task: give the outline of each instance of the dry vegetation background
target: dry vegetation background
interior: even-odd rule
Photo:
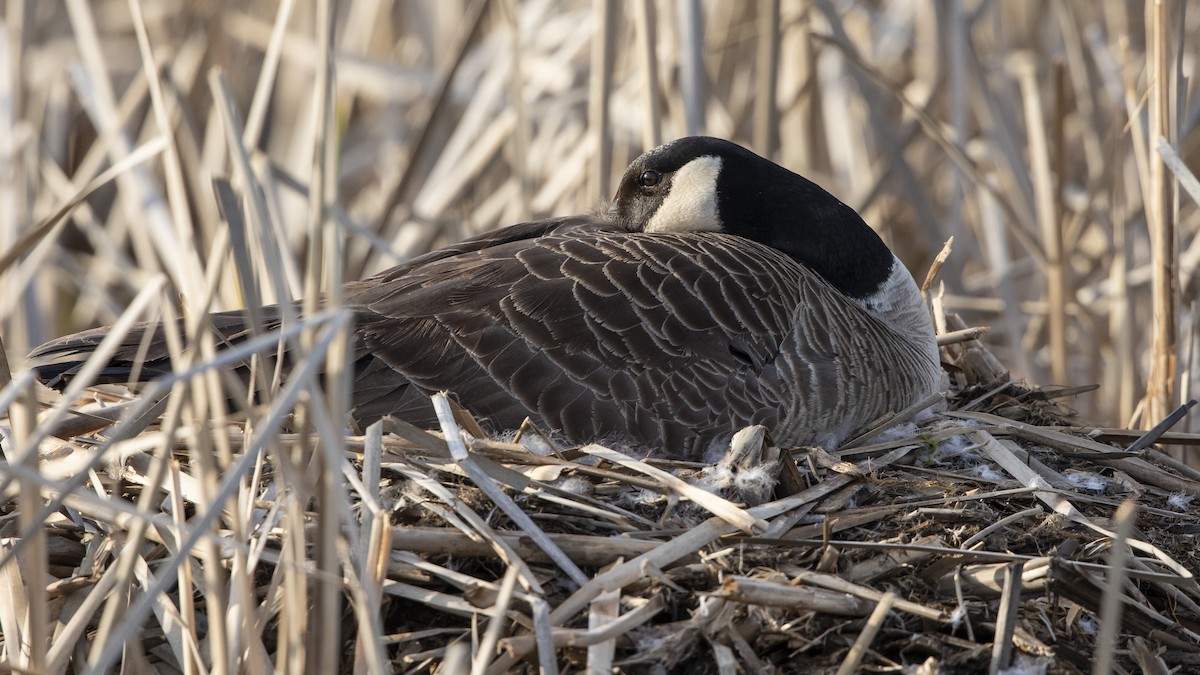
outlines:
[[[1196,364],[1200,186],[1186,169],[1200,158],[1200,98],[1195,95],[1200,8],[1189,2],[762,0],[758,2],[643,1],[381,0],[242,2],[167,0],[9,1],[0,24],[0,335],[16,380],[0,367],[0,414],[32,391],[22,355],[49,337],[118,320],[131,304],[148,316],[167,316],[303,297],[476,232],[536,217],[590,210],[607,198],[626,161],[661,141],[697,132],[732,138],[811,178],[861,212],[921,279],[945,240],[955,238],[938,301],[973,325],[991,326],[986,342],[1015,376],[1034,384],[1101,385],[1071,404],[1099,422],[1147,427],[1200,388]],[[16,435],[34,434],[28,406],[11,415]],[[63,669],[76,646],[40,656]],[[338,334],[316,332],[311,339],[326,348]],[[1154,406],[1139,407],[1149,387]],[[58,400],[40,391],[43,408]]]

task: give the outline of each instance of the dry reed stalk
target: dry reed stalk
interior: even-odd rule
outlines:
[[[1018,609],[1021,602],[1023,563],[1019,561],[1007,565],[997,616],[996,627],[989,666],[989,675],[995,675],[1009,668],[1012,662],[1013,636],[1018,624]]]
[[[757,11],[757,37],[758,47],[755,59],[754,136],[753,144],[756,150],[765,157],[776,157],[777,132],[779,117],[777,101],[781,28],[780,24],[781,0],[759,0]]]
[[[1000,422],[997,432],[1008,431],[1028,439],[1049,444],[1064,450],[1086,452],[1100,462],[1110,463],[1124,471],[1139,475],[1139,479],[1155,484],[1166,489],[1200,495],[1200,482],[1194,479],[1166,474],[1139,457],[1130,455],[1124,451],[1114,454],[1108,446],[1090,439],[1074,437],[1053,429],[1020,423],[1002,422],[996,416],[978,413],[950,412],[949,416],[971,419],[992,423]],[[1165,464],[1166,457],[1153,457],[1158,463]]]
[[[271,94],[276,81],[276,76],[282,55],[285,32],[295,5],[295,0],[281,0],[264,54],[263,65],[256,82],[254,93],[247,111],[245,129],[242,137],[244,146],[248,148],[257,148],[262,135]]]
[[[944,243],[930,265],[923,282],[921,284],[920,289],[923,297],[925,297],[934,280],[936,279],[942,267],[950,256],[952,252],[954,238],[950,237]]]
[[[0,25],[0,129],[13,130],[22,116],[25,96],[19,75],[25,68],[27,42],[25,37],[33,19],[32,6],[14,3],[9,9],[9,23]],[[2,133],[0,140],[0,252],[24,238],[22,232],[33,220],[28,197],[31,193],[30,177],[22,170],[22,145],[14,133]],[[36,296],[11,273],[5,271],[12,264],[0,261],[0,304],[9,308],[14,334],[9,337],[9,346],[23,352],[27,338],[41,335],[39,317],[32,304]],[[9,374],[3,374],[1,385],[8,385]]]
[[[160,270],[167,274],[179,291],[186,294],[198,292],[204,276],[190,234],[178,229],[182,224],[174,223],[156,185],[149,174],[139,166],[116,177],[123,195],[122,206],[131,220],[143,223],[145,229],[132,229],[130,234],[139,262],[147,268]],[[92,9],[85,3],[73,0],[66,4],[76,40],[83,57],[84,69],[76,71],[78,88],[86,109],[95,126],[112,140],[108,148],[112,161],[116,162],[130,154],[134,146],[131,139],[120,126],[116,99],[107,70]]]
[[[624,563],[595,577],[559,605],[551,614],[550,618],[556,625],[567,621],[605,590],[624,587],[640,579],[646,566],[662,567],[701,548],[719,537],[737,529],[720,518],[714,517],[683,534],[658,546],[653,550]],[[799,507],[828,493],[839,482],[835,480],[823,483],[811,489],[782,500],[749,509],[747,513],[759,517],[768,517],[778,515]],[[509,658],[495,662],[488,673],[501,673],[513,665],[516,654]]]
[[[355,646],[356,650],[355,667],[356,673],[382,668],[387,659],[384,650],[384,630],[379,611],[382,601],[382,585],[386,579],[388,555],[392,547],[393,528],[380,504],[380,492],[382,449],[382,422],[377,422],[367,428],[364,443],[362,481],[366,491],[361,497],[366,508],[362,509],[359,545],[357,549],[358,576],[364,588],[362,605],[359,609],[360,633]]]
[[[475,538],[482,537],[502,560],[511,566],[518,566],[521,571],[521,583],[528,592],[537,593],[542,592],[540,582],[516,550],[473,512],[457,501],[451,492],[415,469],[411,468],[397,468],[401,473],[407,476],[423,488],[436,496],[445,503],[453,505],[454,509],[453,513],[442,511],[439,515],[462,531]]]
[[[169,140],[162,158],[167,204],[177,238],[183,242],[189,241],[194,228],[189,210],[179,152],[173,140],[171,114],[168,108],[163,84],[159,76],[158,62],[150,42],[139,0],[128,0],[128,5],[133,22],[145,78],[149,85],[150,97],[159,133]]]
[[[471,675],[479,675],[483,673],[495,653],[497,645],[500,639],[500,634],[506,625],[505,614],[511,602],[519,572],[518,568],[510,566],[504,575],[499,592],[491,613],[491,617],[484,635],[475,651],[470,670]]]
[[[657,49],[657,14],[653,0],[639,0],[635,5],[635,23],[637,34],[639,65],[642,72],[643,96],[646,116],[644,123],[642,139],[644,147],[655,147],[662,142],[662,128]]]
[[[585,630],[556,628],[551,631],[551,638],[554,647],[588,647],[610,641],[615,638],[651,619],[664,608],[665,603],[658,599],[629,612],[597,628],[590,628]],[[510,655],[528,653],[534,646],[534,636],[516,636],[501,640],[501,647]]]
[[[813,46],[809,34],[811,27],[806,14],[812,6],[808,3],[789,3],[781,5],[780,22],[785,29],[781,39],[779,70],[780,144],[780,160],[787,165],[806,170],[810,167],[816,167],[815,155],[820,147],[820,136],[816,129],[816,118],[813,112],[816,89],[812,84]]]
[[[594,631],[618,619],[619,615],[621,593],[617,590],[602,593],[590,604],[588,618],[588,627],[590,631]],[[616,635],[613,638],[599,642],[588,647],[588,654],[587,667],[589,672],[600,673],[607,673],[612,672],[616,646]]]
[[[1128,278],[1128,253],[1127,230],[1124,218],[1115,218],[1113,230],[1113,252],[1109,280],[1112,289],[1109,318],[1109,330],[1115,364],[1115,381],[1118,391],[1118,401],[1117,409],[1118,419],[1131,423],[1135,404],[1135,388],[1136,366],[1134,357],[1135,349],[1135,333],[1132,318]]]
[[[948,40],[945,46],[948,58],[947,75],[949,121],[953,136],[953,141],[960,150],[964,150],[966,141],[969,137],[968,120],[968,33],[970,28],[962,6],[957,3],[947,7]],[[950,179],[950,188],[955,196],[946,215],[947,219],[953,222],[962,218],[962,211],[968,186],[966,176],[961,172],[955,172]]]
[[[394,236],[401,222],[393,213],[397,208],[411,204],[420,176],[417,170],[425,160],[424,156],[434,139],[432,127],[446,104],[453,78],[462,64],[472,40],[480,27],[485,10],[489,4],[488,0],[474,0],[467,10],[467,14],[454,36],[455,41],[448,51],[451,56],[442,64],[437,77],[437,87],[434,94],[421,109],[419,122],[416,126],[418,133],[407,155],[408,159],[395,185],[391,187],[381,209],[376,215],[377,230],[386,241]],[[358,277],[371,262],[370,256],[357,268],[346,270]]]
[[[938,580],[940,586],[949,590],[955,586],[991,598],[1000,598],[1012,575],[1012,571],[1019,562],[1021,567],[1020,588],[1026,592],[1045,588],[1051,573],[1051,559],[1046,557],[1002,563],[967,564]]]
[[[766,523],[725,499],[688,483],[667,472],[598,445],[592,444],[581,449],[584,453],[645,474],[660,482],[675,494],[688,499],[739,529],[749,533],[760,532],[766,528]]]
[[[1111,545],[1109,560],[1109,570],[1106,581],[1103,603],[1100,618],[1100,633],[1097,643],[1098,648],[1092,670],[1093,675],[1107,675],[1113,671],[1113,658],[1122,615],[1126,562],[1128,555],[1126,543],[1131,536],[1136,512],[1136,503],[1125,500],[1117,510],[1116,517],[1116,535]]]
[[[857,672],[868,649],[887,617],[897,597],[896,593],[890,592],[883,596],[868,619],[867,623],[838,669],[836,675],[848,675]]]
[[[1163,159],[1156,153],[1150,160],[1150,190],[1147,204],[1152,236],[1153,283],[1152,288],[1153,314],[1152,365],[1146,389],[1146,419],[1157,421],[1167,414],[1174,405],[1176,385],[1177,302],[1178,266],[1176,246],[1176,221],[1174,209],[1174,187]],[[1157,145],[1161,137],[1169,141],[1174,136],[1170,108],[1170,69],[1168,63],[1168,3],[1157,0],[1146,9],[1151,15],[1148,39],[1153,81],[1150,92],[1149,135],[1152,144]]]
[[[264,421],[264,426],[271,427],[277,425],[286,412],[294,407],[303,389],[310,384],[337,335],[340,323],[343,327],[349,318],[344,312],[330,318],[330,326],[313,345],[312,350],[299,364],[294,379],[285,386]],[[191,525],[191,529],[179,544],[180,550],[188,551],[202,540],[202,535],[222,512],[218,506],[233,496],[243,476],[255,465],[265,439],[260,438],[252,448],[225,471],[218,485],[213,485],[214,489],[203,512]],[[162,569],[164,575],[146,589],[145,594],[130,607],[121,624],[112,628],[112,634],[97,642],[97,649],[91,658],[98,664],[111,663],[121,651],[122,645],[138,631],[139,622],[169,583],[170,575],[183,561],[178,556]],[[218,551],[205,539],[206,545],[201,547],[209,592],[207,599],[211,607],[222,608],[226,606],[225,598],[217,594],[224,583],[217,572],[220,568]],[[220,636],[221,621],[212,625],[215,636]],[[232,649],[225,653],[230,660],[236,655]],[[320,414],[320,408],[314,407],[314,411]]]
[[[1021,314],[1011,267],[1011,256],[1006,234],[1001,221],[1001,214],[990,189],[977,189],[980,212],[980,227],[982,231],[984,246],[992,273],[992,280],[999,298],[1005,336],[1008,344],[1014,346],[1023,344],[1022,336],[1026,322]],[[1017,373],[1031,373],[1030,359],[1024,349],[1013,349],[1010,362]],[[993,177],[988,177],[989,183],[994,183]]]
[[[1170,170],[1173,177],[1195,203],[1200,203],[1200,182],[1186,165],[1179,153],[1165,138],[1159,138],[1156,149],[1162,160]],[[1191,244],[1179,258],[1180,288],[1189,288],[1196,275],[1200,260],[1200,237],[1193,236]]]
[[[151,159],[164,151],[167,143],[166,138],[158,137],[142,145],[91,181],[67,200],[50,216],[44,219],[24,234],[22,238],[9,247],[0,258],[0,273],[3,273],[28,254],[30,258],[36,260],[42,256],[37,253],[36,247],[66,222],[66,217],[89,197],[132,168]]]
[[[582,585],[587,582],[587,578],[569,557],[565,555],[501,489],[469,455],[466,446],[462,441],[460,429],[454,420],[449,400],[443,393],[433,396],[434,406],[453,459],[460,465],[472,480],[500,509],[521,526],[522,530],[577,584]]]
[[[938,336],[937,341],[938,346],[942,347],[978,339],[983,335],[992,331],[988,326],[977,326],[949,332]]]
[[[1053,175],[1046,126],[1042,111],[1043,107],[1036,78],[1036,65],[1026,60],[1017,66],[1017,76],[1021,89],[1029,137],[1030,159],[1037,217],[1045,260],[1044,272],[1047,284],[1046,296],[1049,314],[1049,357],[1052,381],[1065,384],[1068,370],[1066,343],[1066,272],[1063,257],[1063,233],[1056,196],[1057,179]]]
[[[605,198],[611,193],[612,155],[610,124],[611,93],[616,31],[616,3],[612,0],[593,0],[594,13],[593,22],[595,33],[592,39],[588,123],[595,150],[595,163],[589,189],[594,198]]]
[[[704,37],[705,26],[699,0],[675,0],[674,7],[677,29],[678,52],[680,56],[680,93],[684,118],[683,129],[686,135],[698,135],[706,129],[706,93],[704,85]]]
[[[342,287],[344,280],[343,235],[332,215],[339,193],[338,169],[339,160],[333,55],[335,23],[333,2],[320,0],[316,7],[317,76],[312,99],[313,115],[312,170],[309,182],[309,234],[308,269],[305,275],[304,309],[306,314],[313,313],[320,298],[327,307],[341,308],[343,304]],[[339,476],[344,454],[342,425],[348,411],[351,394],[350,325],[346,322],[336,331],[324,356],[324,397],[314,379],[308,411],[312,412],[324,466],[318,461],[317,493],[319,516],[315,545],[316,569],[332,578],[342,578],[339,550],[344,518],[349,518],[349,508]],[[313,672],[334,672],[338,667],[341,652],[342,590],[336,583],[318,583],[310,644],[316,648],[309,665]],[[367,662],[382,668],[382,656],[377,650],[367,650]],[[311,334],[301,333],[301,343],[306,346]],[[357,606],[367,611],[362,597]]]
[[[24,540],[31,542],[25,554],[5,561],[0,566],[7,566],[9,587],[6,591],[13,594],[12,613],[8,618],[17,620],[17,625],[7,622],[0,624],[5,630],[5,635],[13,634],[17,639],[10,649],[14,663],[35,672],[46,667],[50,632],[46,588],[43,578],[48,559],[47,540],[38,517],[41,505],[40,492],[35,485],[19,479],[17,505],[20,510],[18,524],[22,531],[30,533]],[[29,442],[36,426],[35,403],[30,389],[26,388],[23,395],[17,396],[9,410],[9,418],[12,425],[12,446],[10,460],[36,473],[41,463],[37,445]]]
[[[507,155],[516,175],[520,208],[519,220],[526,220],[532,217],[532,194],[534,186],[525,149],[530,147],[531,126],[525,96],[526,67],[524,63],[521,28],[518,19],[518,10],[513,0],[508,0],[500,4],[504,19],[508,26],[511,42],[510,56],[511,64],[509,82],[509,97],[514,113],[515,123]]]

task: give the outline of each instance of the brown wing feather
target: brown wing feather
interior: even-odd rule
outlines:
[[[366,280],[346,283],[344,295],[351,296],[381,284],[401,279],[410,272],[444,259],[506,243],[534,238],[557,232],[563,233],[587,231],[594,228],[612,228],[611,223],[590,217],[566,217],[523,223],[499,229],[417,257]],[[143,382],[170,372],[169,354],[160,322],[143,322],[135,325],[126,335],[95,383],[126,383],[134,374]],[[40,379],[49,386],[62,389],[109,332],[106,326],[55,339],[40,346],[29,357],[36,361],[35,369]],[[394,375],[385,375],[369,354],[360,353],[358,366],[364,388],[383,399],[383,390],[393,390],[401,394],[409,387],[395,381]],[[209,314],[208,323],[218,338],[232,344],[241,341],[251,333],[243,310]],[[261,308],[266,330],[278,328],[280,315],[277,305]],[[138,357],[145,338],[148,342],[139,367],[135,370],[133,360]]]
[[[554,234],[477,249],[410,268],[405,275],[367,287],[346,301],[360,308],[357,334],[366,352],[425,393],[448,388],[462,404],[497,427],[516,427],[527,415],[578,440],[618,435],[649,444],[668,443],[674,452],[692,451],[751,422],[773,422],[779,415],[779,383],[760,371],[777,356],[795,302],[799,268],[769,249],[740,238],[716,235],[723,245],[711,246],[704,237],[616,232],[598,228],[584,233]],[[393,412],[412,417],[416,411],[391,409],[392,403],[355,388],[359,414]],[[764,253],[779,270],[791,270],[792,281],[762,279]],[[733,412],[725,394],[732,386],[745,396],[740,410]]]

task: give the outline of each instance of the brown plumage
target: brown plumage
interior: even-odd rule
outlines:
[[[911,277],[856,214],[815,185],[727,141],[695,137],[664,146],[638,158],[626,173],[610,217],[575,216],[514,225],[430,253],[345,288],[345,301],[355,314],[353,416],[366,423],[388,413],[424,426],[435,422],[427,395],[446,389],[466,408],[494,429],[515,428],[527,417],[574,440],[622,439],[679,456],[700,457],[747,424],[767,424],[780,444],[837,440],[889,410],[896,410],[933,391],[941,380],[932,331]],[[46,344],[35,352],[44,380],[61,385],[105,334],[100,328]],[[133,331],[111,361],[100,381],[125,382],[147,323]],[[241,311],[212,315],[214,327],[232,343],[248,334]],[[153,341],[142,371],[143,379],[171,370],[161,335]],[[278,308],[265,308],[270,326],[278,326]]]

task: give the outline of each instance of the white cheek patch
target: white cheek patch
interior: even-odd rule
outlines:
[[[709,231],[718,231],[722,230],[717,204],[717,180],[723,162],[719,156],[703,156],[688,162],[675,173],[669,193],[647,224],[645,231],[663,233]]]

